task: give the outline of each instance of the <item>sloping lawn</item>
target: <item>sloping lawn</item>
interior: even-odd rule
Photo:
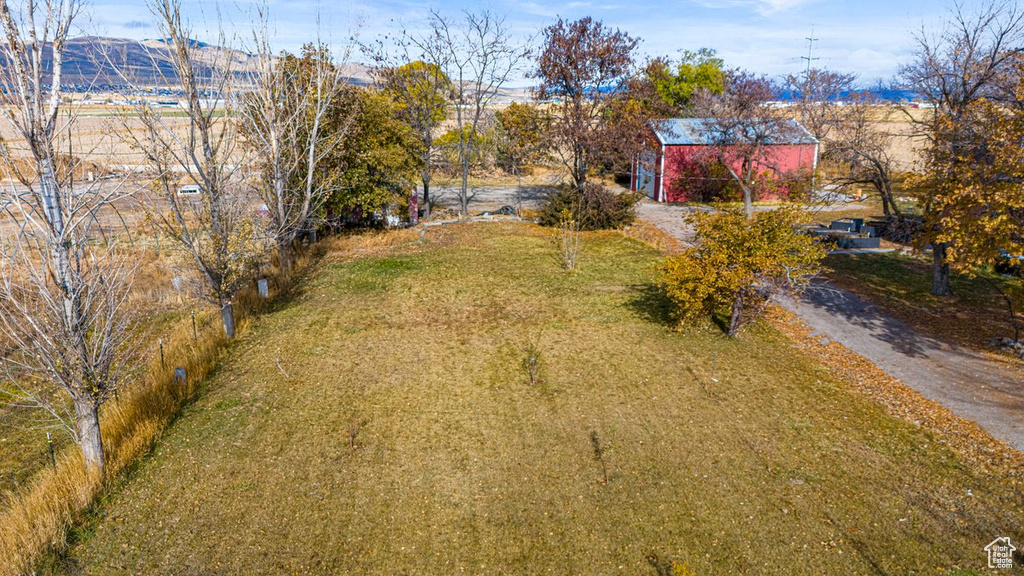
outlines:
[[[954,567],[984,571],[984,546],[998,535],[1021,541],[1024,505],[1016,480],[982,475],[966,466],[927,432],[895,419],[839,382],[769,329],[759,328],[732,342],[711,327],[675,333],[663,324],[661,302],[646,289],[657,253],[616,233],[586,235],[581,273],[572,277],[559,269],[552,231],[524,225],[480,224],[431,229],[422,245],[397,249],[386,256],[357,259],[334,253],[300,296],[261,318],[146,460],[96,510],[58,570],[81,574],[488,573],[664,574],[685,567],[697,574],[923,574]],[[522,365],[531,342],[539,350],[540,382],[532,386]]]

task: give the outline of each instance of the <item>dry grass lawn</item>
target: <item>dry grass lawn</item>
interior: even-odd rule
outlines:
[[[657,252],[616,232],[585,235],[581,274],[569,276],[559,268],[552,231],[526,225],[480,224],[436,228],[391,251],[335,249],[302,293],[257,320],[152,452],[74,533],[78,543],[45,569],[74,574],[494,573],[667,574],[685,567],[697,574],[931,574],[944,569],[985,570],[984,546],[998,535],[1021,541],[1024,511],[1019,479],[983,473],[966,465],[929,432],[890,417],[765,326],[731,342],[712,327],[675,333],[665,325],[663,304],[647,287]],[[531,386],[521,365],[531,342],[540,352],[541,382]],[[591,439],[595,435],[603,453],[607,483]]]

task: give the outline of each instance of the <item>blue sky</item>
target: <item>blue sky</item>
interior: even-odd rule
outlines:
[[[270,8],[278,48],[292,50],[317,36],[340,45],[355,32],[362,39],[371,39],[400,27],[420,27],[432,7],[444,13],[487,8],[506,17],[508,24],[524,38],[534,34],[561,16],[570,20],[589,15],[642,39],[641,50],[645,55],[675,55],[679,50],[713,47],[730,67],[740,67],[777,77],[802,69],[813,26],[815,65],[858,74],[862,85],[892,76],[913,50],[912,31],[940,24],[949,6],[949,2],[917,0],[496,0],[486,3],[463,0],[433,3],[410,0],[354,0],[349,2],[270,0]],[[156,36],[153,19],[141,1],[92,0],[90,20],[82,26],[85,33],[141,39]],[[245,38],[245,11],[251,4],[245,0],[223,2],[217,9],[212,2],[184,1],[198,38],[209,41],[218,19]]]

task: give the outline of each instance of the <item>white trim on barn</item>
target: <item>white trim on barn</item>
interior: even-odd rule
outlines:
[[[662,143],[660,153],[660,167],[659,172],[660,176],[658,179],[658,188],[656,202],[664,202],[664,185],[665,163],[665,147]]]

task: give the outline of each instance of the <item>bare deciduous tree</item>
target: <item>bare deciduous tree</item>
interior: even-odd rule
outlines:
[[[836,164],[838,171],[829,181],[840,190],[856,185],[871,185],[882,199],[884,215],[901,217],[902,213],[895,199],[893,188],[893,180],[900,166],[893,154],[895,136],[885,129],[885,116],[893,113],[893,109],[882,107],[867,93],[851,97],[845,106],[838,107],[832,112],[825,150],[825,156]]]
[[[185,115],[185,123],[177,123],[173,114],[167,116],[144,99],[137,99],[132,116],[124,118],[125,122],[141,122],[142,128],[129,125],[124,133],[134,147],[144,153],[149,166],[155,173],[154,187],[160,200],[167,203],[168,211],[154,214],[165,233],[174,239],[195,265],[203,280],[202,295],[219,307],[225,334],[234,338],[234,313],[231,300],[240,288],[251,280],[251,271],[263,250],[253,210],[243,182],[247,165],[239,140],[235,110],[237,104],[235,56],[222,30],[216,46],[206,46],[192,39],[191,30],[182,18],[180,0],[151,0],[149,5],[157,20],[175,76],[163,78],[166,86],[179,88],[183,95],[180,106]],[[198,199],[179,194],[179,184],[185,182],[199,186]]]
[[[450,105],[455,110],[456,147],[461,178],[459,196],[461,213],[467,216],[469,199],[468,180],[470,166],[478,155],[479,131],[486,118],[489,105],[529,53],[528,47],[515,41],[503,18],[485,10],[480,12],[463,11],[461,18],[452,18],[432,10],[428,29],[424,34],[403,29],[393,41],[395,55],[390,57],[382,42],[365,49],[375,61],[377,79],[400,106],[400,113],[416,132],[422,145],[421,151],[425,212],[429,216],[430,203],[429,192],[432,165],[435,158],[434,131],[448,117]]]
[[[292,246],[300,234],[315,230],[322,207],[332,191],[329,178],[318,177],[322,163],[345,136],[347,123],[328,125],[327,117],[336,105],[347,82],[342,73],[342,67],[333,62],[329,50],[319,42],[306,48],[302,59],[277,57],[272,49],[267,7],[263,5],[256,10],[259,25],[254,32],[252,53],[256,61],[249,76],[250,90],[239,112],[246,143],[255,153],[261,176],[258,180],[257,189],[269,212],[271,222],[269,233],[277,247],[280,266],[286,270],[290,267]]]
[[[0,160],[13,182],[0,193],[5,230],[0,246],[0,343],[7,348],[0,361],[10,382],[2,390],[17,403],[42,408],[69,431],[79,445],[87,468],[104,473],[105,461],[98,409],[124,381],[133,321],[125,306],[133,271],[110,238],[96,238],[97,220],[123,195],[121,186],[73,185],[77,159],[57,153],[62,139],[67,139],[74,118],[63,118],[62,66],[71,26],[82,5],[76,0],[46,0],[42,2],[27,1],[13,8],[7,1],[0,1],[0,20],[6,40],[0,46],[0,111],[16,136],[0,142]]]
[[[832,135],[843,107],[838,105],[841,98],[851,96],[856,75],[818,68],[810,68],[801,74],[788,76],[785,83],[796,98],[796,107],[800,115],[801,124],[816,138],[821,141],[827,141]]]
[[[774,97],[774,88],[767,78],[744,72],[736,72],[729,78],[725,92],[718,96],[712,95],[697,104],[697,108],[711,120],[707,126],[712,140],[715,144],[719,161],[727,170],[742,190],[745,211],[749,218],[753,215],[753,201],[757,194],[757,188],[766,171],[773,169],[773,158],[766,152],[769,145],[788,138],[796,133],[794,123],[781,115],[768,104]]]
[[[446,70],[454,88],[455,124],[458,135],[457,148],[461,174],[460,203],[461,214],[467,217],[469,200],[468,179],[470,166],[479,142],[479,132],[485,117],[486,109],[529,53],[528,47],[516,43],[503,18],[485,10],[477,13],[465,11],[461,20],[447,18],[436,12],[432,12],[431,23],[433,42],[441,48],[440,58],[434,63]]]

